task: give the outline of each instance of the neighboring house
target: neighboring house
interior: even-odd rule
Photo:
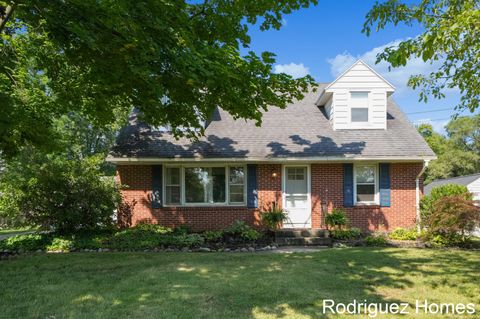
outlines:
[[[334,208],[345,209],[352,225],[367,230],[391,230],[397,227],[410,227],[415,224],[419,199],[423,191],[422,175],[427,162],[437,157],[392,99],[394,87],[362,61],[358,61],[331,84],[319,84],[317,91],[307,93],[304,99],[291,104],[284,110],[272,106],[264,115],[261,127],[257,127],[253,121],[235,120],[219,107],[205,128],[205,136],[195,143],[182,137],[178,141],[168,132],[153,129],[138,120],[136,114],[131,115],[130,124],[122,132],[107,161],[117,164],[117,177],[120,183],[129,187],[122,191],[127,202],[136,202],[132,214],[122,217],[126,224],[134,224],[143,221],[172,226],[187,224],[195,230],[216,229],[223,228],[240,219],[259,226],[259,212],[276,203],[287,211],[289,217],[283,226],[287,228],[324,228],[324,216]]]
[[[447,184],[457,184],[466,186],[469,191],[473,194],[473,200],[480,200],[480,173],[470,175],[451,178],[435,180],[433,181],[425,187],[425,194],[429,194],[433,188],[439,186]]]

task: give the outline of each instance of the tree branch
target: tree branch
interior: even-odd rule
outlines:
[[[2,33],[5,26],[7,22],[12,15],[18,3],[12,2],[12,4],[8,5],[5,10],[5,13],[3,17],[0,17],[0,33]]]

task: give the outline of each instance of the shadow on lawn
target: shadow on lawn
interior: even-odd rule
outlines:
[[[425,254],[418,250],[390,249],[352,249],[335,249],[309,254],[177,254],[151,254],[73,254],[67,257],[59,256],[48,256],[24,259],[25,268],[33,269],[32,274],[26,275],[24,268],[16,268],[18,278],[8,278],[10,272],[4,273],[9,289],[25,289],[25,287],[16,287],[19,279],[26,282],[35,280],[37,285],[35,290],[23,297],[29,300],[19,301],[25,309],[24,318],[33,313],[46,313],[50,309],[55,309],[58,316],[74,311],[97,318],[138,318],[172,317],[187,318],[195,317],[214,318],[272,318],[328,318],[336,316],[322,313],[322,303],[324,299],[331,299],[338,303],[348,303],[354,300],[380,303],[405,302],[409,300],[385,299],[376,288],[401,290],[419,285],[415,280],[421,279],[433,290],[442,285],[451,286],[452,294],[465,295],[461,285],[479,281],[478,271],[480,261],[457,252],[425,250]],[[57,278],[57,290],[52,289],[51,281]],[[55,291],[60,298],[51,295],[51,291]],[[50,294],[42,303],[43,294]],[[473,290],[469,298],[476,298]],[[31,306],[29,301],[38,298]],[[38,305],[41,309],[30,309]],[[10,273],[14,273],[13,264]],[[419,295],[420,299],[428,297]],[[42,257],[45,263],[40,263]]]

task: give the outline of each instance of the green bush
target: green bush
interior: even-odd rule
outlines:
[[[333,209],[332,213],[326,215],[325,219],[326,225],[332,228],[337,228],[341,229],[342,227],[347,225],[348,221],[348,220],[344,211],[339,209]]]
[[[135,231],[151,232],[161,234],[166,234],[174,232],[171,228],[156,224],[144,223],[140,223],[135,226],[136,227],[129,228]]]
[[[417,238],[417,231],[414,229],[412,229],[396,228],[395,230],[390,233],[388,235],[390,239],[397,240],[416,240]]]
[[[159,243],[164,246],[185,247],[198,247],[202,245],[205,241],[205,239],[199,234],[194,233],[190,234],[170,235],[169,235],[161,237]]]
[[[344,230],[340,229],[334,230],[330,232],[330,236],[335,239],[342,240],[354,239],[360,237],[362,231],[358,228],[349,228],[351,229],[346,229]]]
[[[0,192],[5,200],[0,200],[0,214],[11,216],[15,215],[17,220],[25,220],[25,223],[32,225],[40,225],[47,229],[52,229],[60,233],[72,233],[84,229],[93,229],[101,227],[111,227],[113,223],[112,216],[121,199],[119,192],[113,178],[107,179],[102,176],[100,169],[103,159],[96,157],[91,157],[80,160],[69,159],[63,156],[52,156],[47,158],[33,159],[29,161],[12,161],[7,167],[0,182]]]
[[[237,220],[230,226],[226,228],[224,232],[234,237],[240,238],[247,241],[253,241],[259,239],[261,236],[261,234],[243,221],[239,220]]]
[[[445,184],[432,189],[429,195],[424,195],[420,201],[420,210],[421,214],[422,226],[425,226],[429,221],[430,216],[434,213],[434,206],[437,201],[445,197],[450,196],[454,196],[459,195],[463,197],[467,200],[472,200],[472,194],[468,191],[467,187],[463,185],[453,184]]]
[[[192,233],[190,226],[186,225],[181,225],[179,226],[178,226],[173,229],[173,233],[176,235],[183,235]]]
[[[224,235],[224,232],[221,230],[217,230],[219,231],[205,231],[203,234],[203,236],[207,242],[218,242],[222,240]]]
[[[287,216],[286,212],[283,209],[279,208],[275,205],[268,210],[261,213],[261,219],[262,223],[267,229],[274,230],[278,229],[285,220],[286,220]]]
[[[0,241],[0,250],[21,251],[28,252],[40,250],[44,250],[51,240],[51,236],[44,234],[26,234],[22,235],[18,235]]]
[[[388,242],[386,236],[382,233],[377,233],[366,237],[365,240],[365,244],[368,246],[387,246]]]
[[[139,250],[150,249],[161,245],[160,241],[164,234],[155,232],[155,231],[144,230],[140,228],[130,228],[118,232],[106,240],[105,244],[108,248],[112,249],[125,250]]]
[[[71,239],[65,238],[56,237],[52,239],[51,243],[46,246],[46,250],[49,251],[62,251],[67,252],[73,249],[74,247],[73,242]]]

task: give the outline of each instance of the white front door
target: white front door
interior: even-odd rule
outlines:
[[[309,184],[309,171],[308,166],[286,166],[284,172],[283,206],[288,216],[287,220],[283,224],[283,228],[311,228],[311,206],[309,192],[310,185]]]

